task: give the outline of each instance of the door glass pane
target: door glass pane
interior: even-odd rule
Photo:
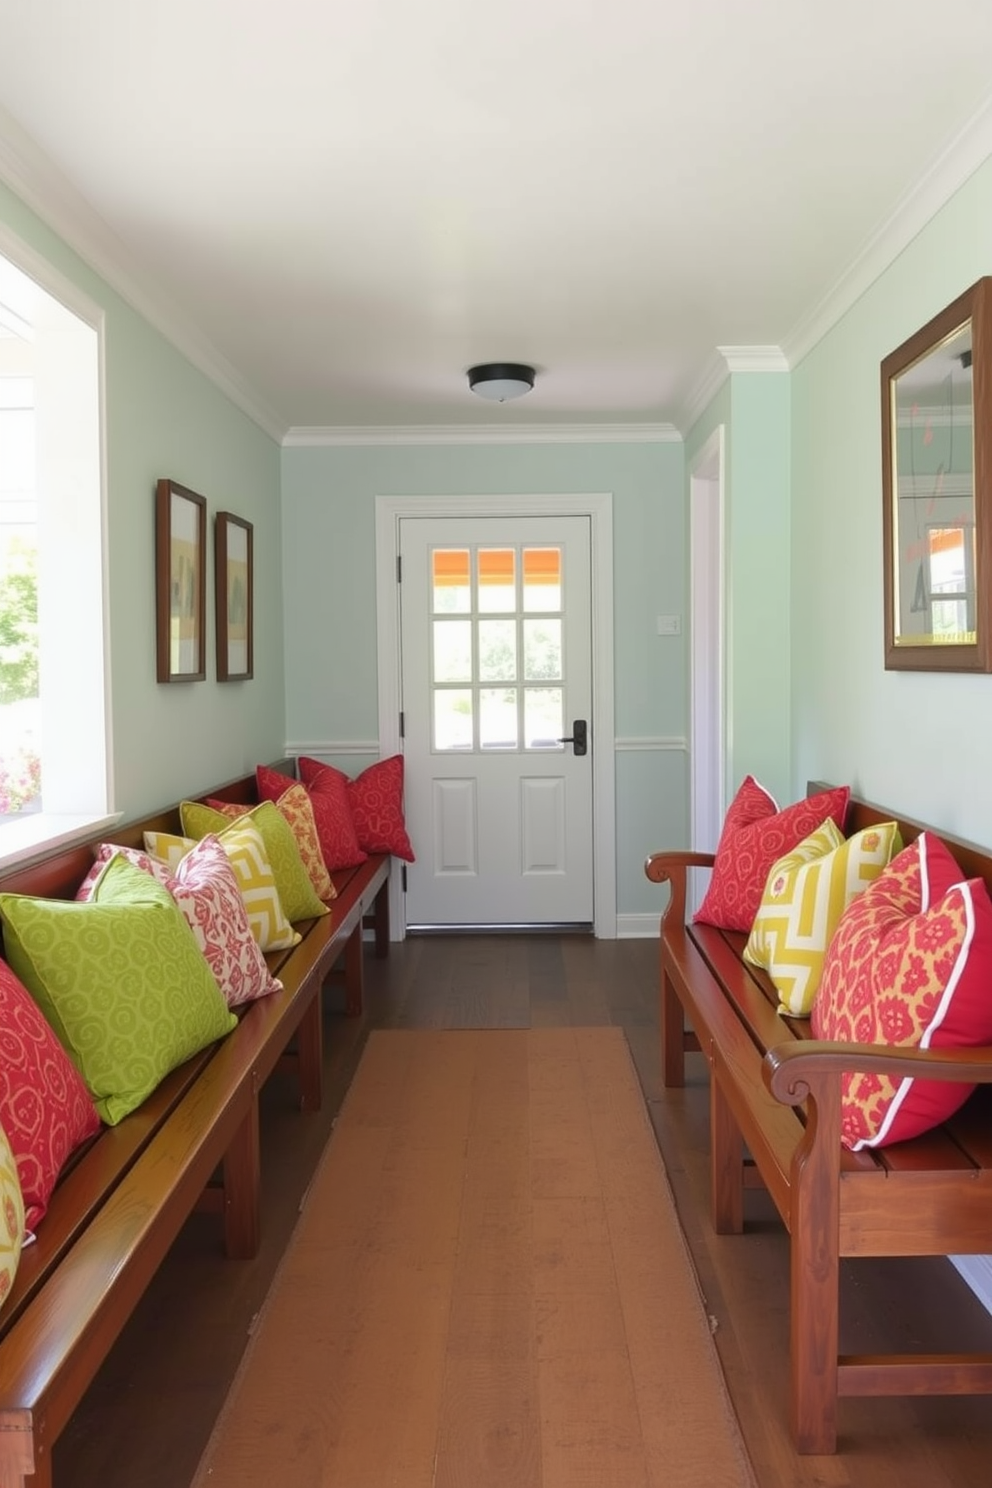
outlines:
[[[434,747],[435,751],[472,750],[473,744],[472,693],[470,689],[447,689],[436,691],[434,695]]]
[[[479,646],[479,676],[481,681],[515,681],[517,674],[517,658],[516,654],[517,640],[515,619],[505,620],[480,620],[478,624]]]
[[[562,704],[563,694],[561,688],[528,688],[525,693],[524,710],[525,748],[530,749],[562,748],[560,741],[565,731],[562,725]]]
[[[562,622],[558,619],[543,618],[523,621],[524,665],[524,677],[526,681],[561,680],[562,676],[561,666],[562,650],[561,640]]]
[[[491,688],[479,690],[480,744],[482,749],[517,749],[518,740],[517,688]]]
[[[478,564],[479,611],[489,613],[509,613],[514,611],[516,606],[516,551],[512,549],[480,549],[477,556]]]
[[[433,609],[434,613],[468,613],[471,607],[470,554],[467,549],[448,550],[444,549],[434,549],[431,556]]]
[[[557,548],[524,548],[522,556],[524,601],[523,606],[525,611],[557,611],[561,609],[561,550]]]
[[[434,620],[433,625],[434,657],[434,680],[439,683],[472,682],[471,620]]]

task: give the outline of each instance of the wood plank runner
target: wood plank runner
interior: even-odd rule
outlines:
[[[811,1039],[808,1021],[780,1016],[776,991],[767,976],[741,959],[746,936],[685,922],[687,868],[713,865],[712,855],[693,853],[654,854],[645,865],[649,879],[669,885],[672,894],[660,928],[662,1071],[668,1087],[684,1084],[686,1052],[701,1048],[710,1070],[712,1218],[718,1233],[739,1233],[744,1223],[744,1190],[755,1178],[766,1186],[791,1237],[791,1396],[793,1432],[799,1452],[828,1453],[837,1449],[838,1395],[992,1392],[992,1356],[980,1354],[861,1356],[838,1354],[838,1269],[840,1257],[986,1254],[992,1245],[992,1049],[933,1051],[819,1043]],[[980,1085],[958,1114],[935,1131],[881,1150],[850,1153],[840,1142],[840,1089],[843,1073],[854,1069],[905,1078],[915,1076]],[[845,825],[847,834],[895,818],[905,843],[915,840],[924,825],[852,796]],[[981,877],[992,892],[992,853],[939,832],[967,877]]]

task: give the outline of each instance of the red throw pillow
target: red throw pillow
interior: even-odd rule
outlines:
[[[26,1231],[32,1233],[43,1216],[62,1166],[74,1149],[100,1129],[100,1117],[81,1076],[35,1002],[5,961],[0,960],[0,1120],[16,1161],[24,1202]]]
[[[301,778],[311,791],[335,791],[344,786],[359,844],[366,853],[391,853],[407,861],[414,862],[414,853],[405,826],[403,810],[403,756],[398,754],[373,764],[352,780],[333,767],[303,756],[298,761]],[[337,785],[332,784],[332,777],[337,777]]]
[[[894,860],[845,910],[829,946],[811,1017],[814,1038],[927,1048],[965,1047],[992,1043],[992,903],[981,879],[965,880],[948,847],[926,831]],[[842,1076],[842,1141],[853,1150],[890,1144],[916,1135],[942,1122],[962,1104],[974,1087],[949,1082],[904,1079],[854,1072]]]
[[[320,847],[327,869],[332,872],[365,863],[368,856],[359,843],[347,790],[347,777],[331,767],[310,761],[322,775],[319,779],[314,775],[308,778],[300,759],[301,782],[306,790],[312,807]],[[264,766],[256,766],[256,779],[260,796],[264,799],[277,799],[273,792],[282,795],[290,783],[289,778]]]
[[[704,898],[693,918],[698,922],[712,924],[721,928],[749,933],[760,906],[768,874],[776,860],[796,847],[829,818],[843,831],[850,789],[844,785],[802,799],[779,812],[772,796],[748,775],[728,809],[715,854],[715,862]]]

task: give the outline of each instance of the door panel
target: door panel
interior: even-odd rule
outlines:
[[[407,874],[406,920],[409,926],[592,924],[592,773],[590,756],[577,756],[570,741],[573,720],[591,718],[590,525],[587,517],[403,519],[400,523],[402,574],[400,605],[407,822],[419,857]]]

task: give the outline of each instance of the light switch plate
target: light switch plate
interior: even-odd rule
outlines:
[[[657,630],[657,634],[662,635],[678,635],[681,631],[681,625],[680,616],[676,615],[660,615],[656,617]]]

